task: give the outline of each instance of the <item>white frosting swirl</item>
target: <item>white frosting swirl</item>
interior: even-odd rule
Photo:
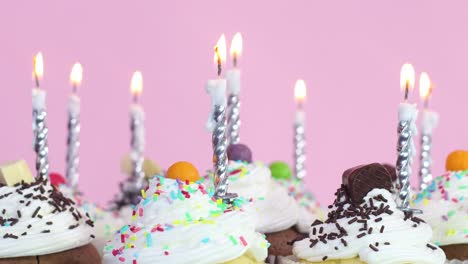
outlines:
[[[250,214],[245,213],[240,207],[245,201],[239,199],[234,202],[234,206],[229,206],[220,201],[214,201],[209,193],[213,193],[205,189],[203,185],[196,183],[186,184],[182,182],[161,177],[155,177],[150,183],[150,187],[144,194],[143,198],[136,208],[137,216],[132,224],[124,226],[105,247],[103,263],[132,263],[135,259],[138,264],[153,263],[194,263],[211,264],[227,262],[246,254],[261,262],[267,257],[267,249],[268,243],[261,234],[255,232],[255,221]]]
[[[14,186],[0,186],[0,237],[4,238],[0,244],[0,258],[42,255],[59,252],[78,247],[87,244],[92,241],[93,224],[91,220],[82,212],[73,205],[73,201],[65,197],[47,182],[36,181],[30,185],[29,184]]]
[[[439,245],[462,244],[468,244],[468,171],[462,171],[458,172],[448,172],[443,175],[436,178],[431,182],[427,188],[414,197],[413,202],[415,207],[423,210],[422,218],[432,227],[433,231],[432,241]]]
[[[369,192],[360,206],[353,206],[346,201],[345,196],[340,196],[329,214],[329,219],[325,223],[314,225],[310,230],[309,238],[294,243],[293,250],[294,255],[301,259],[309,261],[321,261],[325,259],[350,259],[358,256],[361,260],[369,264],[396,263],[413,263],[442,264],[445,260],[445,255],[441,249],[429,243],[432,233],[431,228],[419,219],[411,217],[405,220],[404,213],[397,209],[389,191],[382,189],[375,189]]]
[[[229,191],[246,198],[253,199],[252,207],[247,209],[258,218],[258,222],[256,230],[262,233],[270,233],[284,230],[296,224],[298,220],[299,208],[294,198],[289,196],[287,190],[278,183],[272,179],[270,171],[268,167],[259,162],[247,164],[239,161],[230,161],[228,169],[229,177]]]
[[[76,202],[76,206],[82,211],[88,214],[89,218],[94,222],[95,228],[95,237],[92,242],[92,243],[101,255],[104,247],[107,242],[112,238],[114,233],[124,225],[123,219],[119,212],[114,212],[108,211],[96,204],[86,200],[81,192],[76,192],[70,187],[65,184],[60,184],[59,187],[60,191],[67,197],[72,198]],[[129,215],[130,216],[126,219],[130,219],[131,212]]]
[[[306,189],[303,181],[293,178],[294,179],[282,180],[276,180],[286,188],[289,195],[295,199],[298,204],[299,208],[298,221],[296,225],[297,230],[302,233],[308,233],[312,222],[317,219],[322,220],[325,218],[325,211],[320,205],[315,198],[313,194]]]

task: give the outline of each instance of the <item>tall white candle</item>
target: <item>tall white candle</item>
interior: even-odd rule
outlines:
[[[413,158],[416,153],[413,140],[413,136],[417,133],[416,122],[418,111],[416,105],[408,103],[409,92],[414,88],[414,67],[410,64],[404,64],[401,71],[400,85],[404,91],[404,102],[400,103],[398,114],[399,123],[398,128],[398,142],[397,146],[398,156],[396,166],[396,170],[398,178],[398,186],[399,208],[404,211],[416,211],[410,208],[409,203],[411,196],[411,188],[410,184],[411,168]]]
[[[77,93],[78,88],[81,84],[83,71],[82,67],[80,63],[75,63],[72,69],[70,76],[70,80],[72,87],[72,92],[69,99],[68,110],[69,114],[68,125],[67,150],[66,163],[66,172],[67,184],[74,190],[76,191],[79,177],[79,149],[80,143],[79,139],[80,131],[80,99]]]
[[[46,92],[40,88],[40,79],[42,78],[44,69],[43,66],[43,60],[42,53],[39,52],[34,58],[34,69],[33,74],[36,86],[32,91],[33,122],[33,129],[34,137],[33,142],[34,150],[36,153],[36,163],[37,177],[45,181],[48,177],[49,172],[48,149],[48,144],[47,140],[48,136],[48,129],[46,123],[46,118],[47,114],[45,101],[46,97]]]
[[[228,136],[228,144],[235,144],[239,143],[240,139],[240,127],[241,123],[240,116],[240,100],[239,96],[241,87],[241,73],[238,67],[238,59],[242,52],[243,45],[242,36],[240,33],[236,33],[232,40],[231,44],[230,53],[233,60],[233,69],[226,72],[227,85],[228,95],[228,109],[227,118],[228,126],[227,130]]]
[[[131,107],[131,127],[132,137],[131,142],[132,150],[131,155],[133,166],[133,178],[134,186],[137,191],[143,187],[144,183],[144,173],[143,168],[144,158],[143,154],[145,141],[144,142],[145,135],[144,122],[145,114],[143,109],[139,103],[139,98],[142,92],[143,86],[143,78],[141,72],[137,71],[133,75],[131,83],[131,91],[134,97],[134,101]]]
[[[222,34],[215,47],[215,60],[218,70],[218,80],[209,80],[205,88],[211,99],[211,107],[209,119],[206,127],[212,131],[213,162],[214,172],[214,184],[215,188],[214,195],[215,199],[220,199],[228,201],[236,196],[227,193],[228,187],[228,179],[227,170],[228,162],[226,150],[227,150],[226,123],[226,81],[221,78],[222,66],[226,59],[226,43],[224,34]]]
[[[294,94],[297,106],[295,115],[294,130],[294,151],[295,173],[295,177],[298,179],[304,179],[306,175],[305,163],[306,159],[306,154],[305,150],[306,146],[305,131],[305,118],[304,104],[306,97],[307,90],[306,85],[304,81],[299,79],[296,82],[294,90]]]
[[[429,110],[429,100],[432,95],[432,91],[433,87],[429,75],[425,72],[421,73],[419,86],[420,92],[420,96],[424,103],[424,109],[422,113],[422,118],[421,131],[422,129],[420,147],[421,145],[420,158],[420,167],[419,171],[420,189],[422,190],[426,188],[432,180],[431,166],[432,162],[431,152],[432,144],[432,136],[434,128],[437,126],[438,120],[438,115],[436,112]]]

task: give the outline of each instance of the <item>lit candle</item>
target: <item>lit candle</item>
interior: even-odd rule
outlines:
[[[300,79],[296,81],[294,92],[297,107],[294,125],[294,144],[295,152],[294,150],[295,170],[295,177],[298,179],[302,179],[306,176],[305,163],[306,159],[305,150],[306,145],[305,136],[305,112],[303,108],[304,103],[306,98],[307,91],[305,82]]]
[[[228,183],[228,179],[227,170],[228,162],[226,150],[227,149],[226,126],[226,80],[221,78],[222,66],[226,59],[226,43],[224,34],[222,34],[215,47],[215,54],[214,58],[218,68],[218,79],[208,81],[205,88],[211,99],[212,105],[209,117],[207,124],[207,128],[212,131],[213,160],[214,170],[215,190],[214,197],[225,200],[229,200],[235,196],[235,195],[227,193]]]
[[[66,166],[66,173],[67,183],[72,189],[76,191],[78,182],[79,174],[78,168],[79,166],[79,149],[80,143],[79,139],[80,129],[80,99],[77,94],[78,87],[80,86],[82,79],[83,69],[80,63],[74,63],[70,76],[70,82],[72,86],[72,92],[69,99],[68,112],[69,112],[68,127],[67,147]]]
[[[419,172],[420,182],[420,189],[422,190],[426,188],[432,179],[431,168],[432,160],[431,156],[432,138],[433,129],[434,129],[438,122],[438,115],[436,112],[429,110],[429,100],[432,95],[433,87],[429,76],[426,72],[422,72],[420,76],[420,81],[419,86],[420,92],[420,96],[424,103],[424,108],[422,114],[422,124],[420,161],[420,168]]]
[[[47,180],[49,172],[48,149],[48,144],[47,140],[48,136],[48,129],[46,123],[46,118],[47,114],[45,101],[46,97],[46,92],[40,88],[40,81],[43,75],[43,60],[42,53],[38,52],[33,59],[33,75],[35,83],[35,87],[32,91],[33,120],[33,128],[34,138],[33,143],[36,154],[36,166],[37,176],[43,180]]]
[[[144,122],[145,114],[143,109],[139,102],[139,99],[142,92],[143,86],[143,78],[141,72],[137,71],[132,75],[131,86],[131,92],[133,96],[133,103],[131,106],[131,136],[132,134],[131,143],[131,156],[133,168],[132,173],[133,181],[135,190],[139,193],[144,184],[144,173],[143,168],[144,158],[143,154],[145,141],[145,135]]]
[[[417,133],[415,122],[417,118],[418,112],[415,104],[408,103],[409,92],[413,90],[414,86],[415,73],[412,64],[404,64],[401,70],[401,76],[400,83],[401,87],[404,91],[404,102],[400,103],[399,108],[398,142],[397,146],[398,158],[397,157],[396,171],[398,178],[398,184],[397,188],[399,196],[399,209],[405,211],[416,211],[408,206],[411,196],[410,178],[411,174],[411,167],[415,153],[415,149],[412,136]]]
[[[243,43],[242,39],[242,35],[240,33],[236,33],[232,40],[231,44],[230,53],[233,60],[233,66],[234,68],[226,72],[227,85],[228,95],[228,113],[227,117],[228,121],[228,144],[235,144],[239,143],[240,139],[239,132],[241,123],[240,118],[240,101],[239,97],[240,89],[240,71],[237,64],[239,58],[242,52]]]

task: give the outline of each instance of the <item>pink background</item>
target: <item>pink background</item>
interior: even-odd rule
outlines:
[[[119,169],[119,160],[129,149],[129,84],[132,72],[137,69],[143,71],[145,88],[142,101],[147,114],[147,154],[165,168],[177,160],[190,160],[202,171],[210,167],[211,144],[210,134],[203,130],[210,104],[204,89],[205,80],[215,77],[215,68],[212,61],[212,48],[221,33],[225,33],[229,41],[237,30],[244,34],[244,53],[239,62],[242,72],[242,140],[252,147],[255,159],[264,161],[281,160],[292,162],[292,123],[294,114],[293,85],[297,78],[306,79],[309,91],[307,104],[308,170],[308,184],[324,204],[329,202],[340,182],[341,172],[350,166],[373,161],[395,162],[397,106],[402,97],[399,87],[400,66],[407,61],[413,62],[417,72],[428,71],[436,85],[431,107],[440,112],[441,122],[434,135],[434,172],[443,172],[446,154],[457,148],[468,148],[465,104],[468,96],[468,40],[467,36],[468,4],[463,1],[313,1],[84,1],[27,1],[17,0],[0,6],[0,81],[1,91],[0,116],[2,124],[0,161],[25,158],[33,169],[34,156],[31,146],[31,57],[39,50],[43,51],[45,62],[45,77],[42,83],[48,94],[50,141],[50,160],[54,171],[64,172],[67,106],[70,89],[68,78],[72,64],[78,60],[83,64],[85,77],[80,94],[82,101],[81,187],[90,199],[105,203],[117,190],[117,183],[124,178]],[[412,101],[419,102],[416,90],[411,96]]]

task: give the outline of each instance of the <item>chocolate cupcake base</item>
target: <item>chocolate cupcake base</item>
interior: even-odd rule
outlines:
[[[440,246],[440,247],[444,252],[448,260],[456,259],[461,260],[468,260],[468,244],[452,244],[454,245],[450,245]]]
[[[77,248],[51,254],[36,256],[23,257],[9,258],[0,258],[0,264],[65,264],[100,264],[101,262],[100,256],[95,247],[91,244],[87,244],[87,245]]]
[[[265,234],[267,240],[270,244],[270,247],[268,249],[268,254],[267,263],[272,264],[277,264],[281,262],[279,257],[292,255],[292,246],[293,242],[306,236],[308,234],[303,234],[297,231],[295,227],[288,228],[288,229],[276,232],[270,233]]]

